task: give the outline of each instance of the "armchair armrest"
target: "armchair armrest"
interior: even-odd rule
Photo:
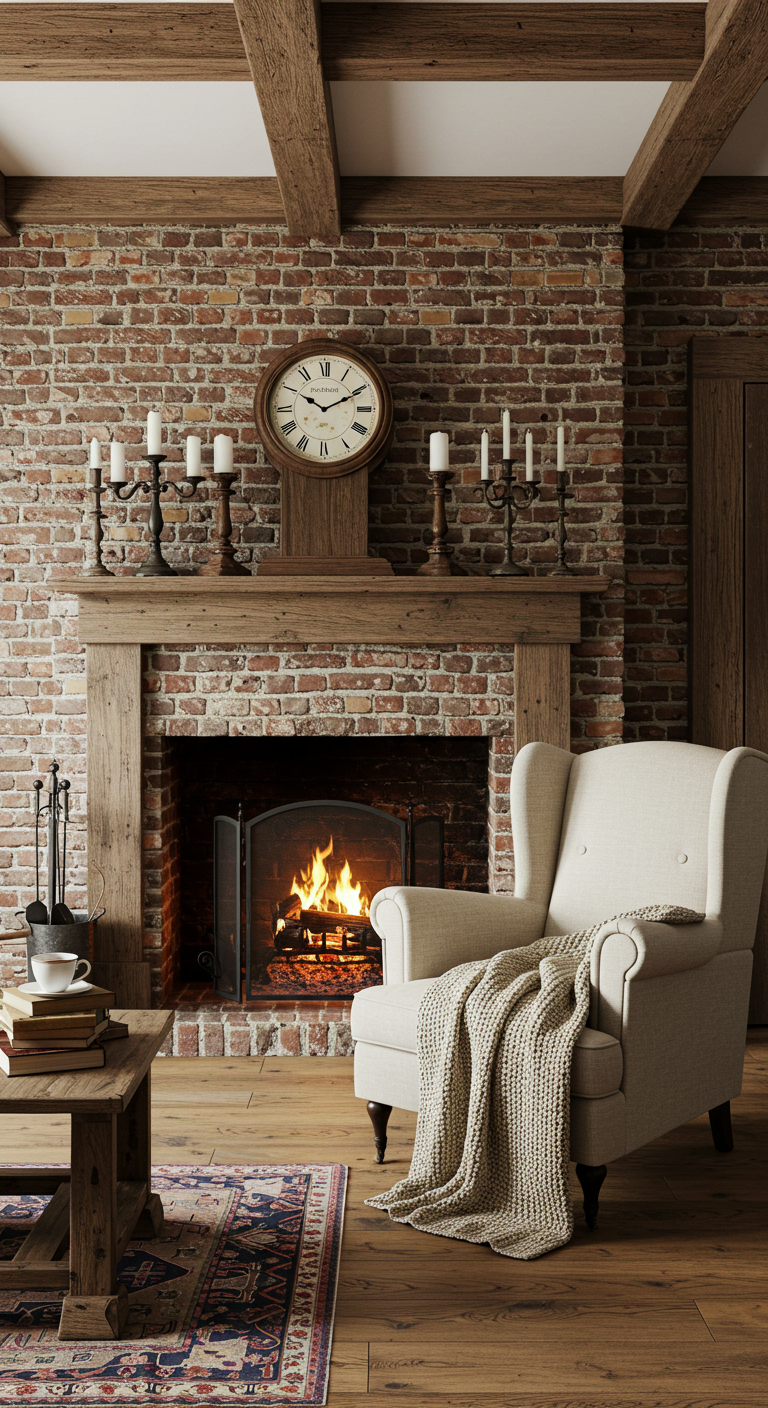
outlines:
[[[723,929],[719,920],[708,919],[696,924],[675,925],[630,918],[608,922],[595,940],[591,955],[590,985],[591,989],[590,1025],[621,1040],[624,982],[638,981],[695,969],[709,962],[720,951]]]
[[[382,939],[385,983],[402,983],[440,975],[458,964],[489,957],[505,949],[526,945],[542,936],[547,909],[544,905],[506,895],[491,895],[465,891],[397,886],[379,891],[371,903],[371,922]]]

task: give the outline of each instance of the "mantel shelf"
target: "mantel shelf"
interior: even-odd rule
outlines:
[[[580,595],[586,593],[603,593],[612,579],[600,576],[500,578],[473,576],[441,579],[417,576],[381,578],[364,577],[160,578],[58,576],[46,582],[50,590],[79,597],[79,640],[86,644],[318,643],[435,645],[462,642],[481,644],[568,644],[580,641]]]

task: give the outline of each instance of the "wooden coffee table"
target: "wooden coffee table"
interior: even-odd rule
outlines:
[[[14,1169],[0,1166],[0,1194],[54,1194],[12,1261],[0,1263],[0,1289],[66,1289],[58,1335],[63,1340],[111,1339],[121,1335],[128,1309],[127,1291],[116,1280],[117,1263],[129,1239],[157,1236],[164,1216],[160,1198],[151,1192],[151,1150],[150,1065],[173,1023],[173,1011],[114,1011],[113,1016],[129,1023],[129,1037],[105,1043],[106,1065],[101,1069],[9,1078],[0,1071],[0,1113],[71,1114],[71,1169]]]

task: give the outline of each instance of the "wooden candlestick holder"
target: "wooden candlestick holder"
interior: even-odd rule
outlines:
[[[102,545],[104,537],[102,521],[106,516],[101,506],[101,496],[106,493],[109,485],[102,484],[102,470],[100,466],[96,467],[90,466],[88,472],[87,491],[94,495],[94,508],[89,511],[92,522],[92,560],[89,566],[83,571],[82,575],[91,576],[116,575],[104,565],[102,558]]]
[[[235,560],[235,549],[231,542],[232,525],[229,502],[233,489],[233,484],[238,475],[234,472],[219,472],[210,476],[208,480],[212,496],[216,502],[216,509],[213,538],[214,545],[207,562],[200,567],[198,575],[215,577],[246,576],[252,575],[249,569]]]
[[[428,561],[418,569],[418,574],[443,576],[450,575],[465,575],[464,571],[452,562],[452,551],[447,543],[448,528],[445,508],[446,486],[454,477],[454,473],[447,471],[430,471],[431,487],[433,503],[432,543],[428,550]]]

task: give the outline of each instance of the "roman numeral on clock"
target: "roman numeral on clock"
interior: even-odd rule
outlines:
[[[352,425],[351,429],[361,435],[367,434],[367,427],[356,421]]]
[[[353,390],[351,394],[355,396],[359,394],[365,389],[367,389],[365,382],[359,386]]]
[[[331,366],[330,361],[319,361],[320,371],[320,375],[324,377],[330,377],[331,372],[330,371]]]
[[[328,457],[328,450],[327,443],[323,441],[320,441],[320,450],[319,452],[321,457]]]
[[[292,410],[292,406],[289,402],[289,404],[277,407],[277,413],[288,413]]]
[[[372,410],[372,406],[360,406],[356,407],[358,413],[370,413]]]
[[[283,435],[288,435],[297,428],[295,420],[291,420],[285,424],[281,428]]]
[[[305,382],[309,381],[311,378],[310,374],[305,367],[301,366],[297,368],[300,375],[303,377]]]
[[[305,450],[308,444],[308,439],[306,435],[302,436],[297,445],[297,449],[301,451]]]

